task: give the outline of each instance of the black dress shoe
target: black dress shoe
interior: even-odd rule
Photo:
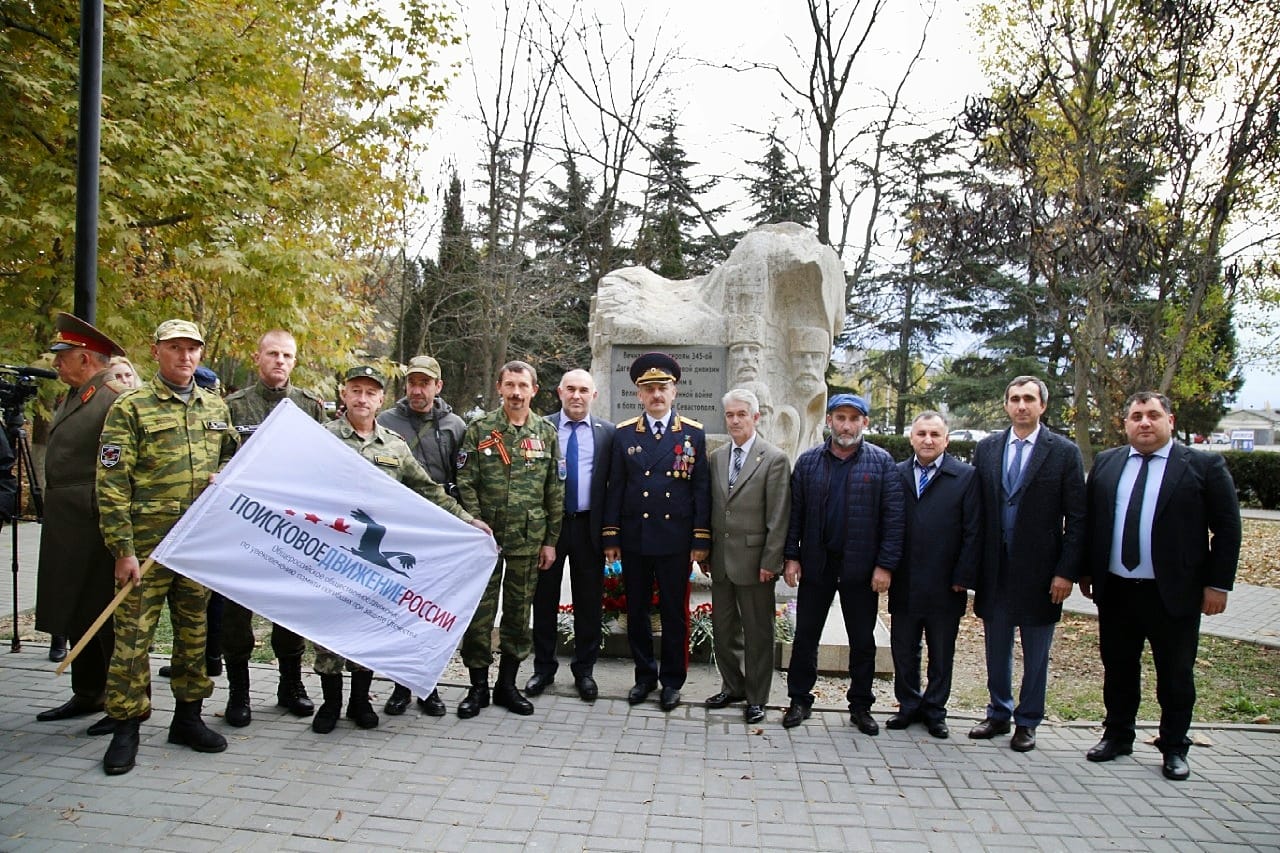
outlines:
[[[681,702],[681,695],[679,689],[668,687],[663,687],[660,696],[660,707],[662,711],[668,712],[676,708]]]
[[[811,716],[811,705],[797,701],[792,701],[785,713],[782,720],[782,725],[786,728],[796,727]]]
[[[736,696],[724,691],[720,691],[712,696],[705,700],[705,707],[713,709],[718,709],[726,707],[733,703],[742,701],[746,698],[743,696]]]
[[[880,730],[879,725],[870,714],[869,709],[851,709],[850,713],[851,721],[863,734],[870,736],[877,736]]]
[[[583,701],[590,702],[594,702],[598,696],[598,685],[592,676],[588,674],[575,677],[575,686],[580,697]]]
[[[988,717],[970,730],[968,737],[972,739],[990,739],[997,735],[1001,735],[1009,733],[1010,729],[1010,724],[1008,720],[995,720]]]
[[[1133,741],[1116,736],[1104,735],[1098,744],[1087,751],[1086,756],[1087,760],[1093,762],[1108,762],[1121,755],[1130,755],[1133,751]]]
[[[62,661],[66,658],[68,649],[68,642],[67,637],[55,635],[51,637],[50,649],[48,655],[48,659],[52,662],[58,663]]]
[[[1168,780],[1179,781],[1185,780],[1190,776],[1189,764],[1185,755],[1177,753],[1166,753],[1163,758],[1162,767],[1162,773]]]
[[[1019,752],[1027,752],[1033,750],[1036,745],[1036,739],[1035,730],[1030,727],[1017,725],[1010,743],[1011,750]]]
[[[439,695],[438,690],[433,690],[431,694],[424,698],[418,698],[417,703],[422,712],[428,716],[441,717],[447,715],[447,709],[445,704]]]
[[[413,694],[408,687],[398,684],[396,684],[391,695],[386,702],[384,706],[384,713],[390,716],[398,716],[404,714],[408,707]]]
[[[765,710],[763,705],[748,704],[744,710],[744,721],[749,724],[756,724],[764,721],[765,717]]]
[[[101,712],[104,706],[102,701],[90,700],[78,695],[74,695],[71,699],[58,707],[38,713],[36,719],[42,722],[64,720]]]
[[[524,689],[524,693],[530,696],[537,696],[543,693],[547,687],[554,683],[554,674],[539,673],[535,671],[528,680]]]
[[[164,678],[172,678],[172,665],[167,664],[160,667],[158,671],[158,676]]]
[[[628,701],[630,705],[635,705],[645,701],[651,692],[656,688],[656,684],[652,683],[636,683],[631,689],[628,694]]]
[[[928,732],[933,738],[946,739],[949,737],[949,728],[945,721],[939,720],[926,722]]]
[[[89,726],[86,733],[90,736],[95,737],[113,733],[117,725],[117,721],[109,716],[105,716]]]
[[[889,730],[902,730],[908,727],[918,719],[915,713],[902,712],[898,712],[888,718],[885,725]]]

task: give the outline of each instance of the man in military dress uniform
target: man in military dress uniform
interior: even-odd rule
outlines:
[[[503,405],[468,425],[459,462],[458,485],[463,505],[491,524],[500,548],[499,558],[461,645],[462,659],[469,671],[471,687],[456,711],[461,718],[473,717],[490,702],[488,673],[492,658],[492,636],[500,589],[503,608],[499,635],[500,661],[498,678],[492,696],[494,704],[521,715],[533,714],[533,706],[515,685],[520,663],[530,654],[532,643],[530,615],[538,574],[553,564],[562,523],[564,486],[559,476],[557,433],[553,425],[532,413],[529,406],[538,389],[536,371],[527,363],[512,360],[499,370],[497,389]]]
[[[375,419],[384,399],[385,378],[376,368],[362,364],[347,370],[341,396],[345,411],[342,417],[325,425],[328,430],[386,474],[462,520],[487,532],[491,532],[486,524],[468,513],[416,462],[408,445],[394,432],[378,424]],[[351,674],[351,695],[345,715],[362,729],[377,727],[379,719],[370,702],[371,671],[316,644],[315,671],[321,678],[324,701],[313,718],[312,731],[323,734],[331,732],[336,724],[343,698],[342,674],[344,665]]]
[[[290,378],[297,361],[297,345],[293,336],[285,330],[273,330],[263,334],[252,357],[259,373],[256,382],[226,398],[234,425],[242,443],[246,442],[281,400],[288,399],[320,424],[327,423],[323,402],[316,393],[291,385]],[[229,726],[242,727],[251,723],[249,661],[255,645],[251,611],[228,598],[224,603],[222,637],[229,691],[224,717]],[[301,678],[302,657],[306,639],[280,625],[272,625],[271,646],[277,658],[279,673],[276,704],[298,717],[310,717],[315,707],[307,694]]]
[[[203,353],[203,337],[195,322],[169,319],[158,326],[151,350],[160,368],[150,385],[122,393],[108,412],[101,436],[97,482],[100,528],[105,544],[115,558],[114,577],[121,586],[133,580],[134,586],[115,613],[115,642],[107,682],[106,712],[116,723],[112,741],[103,759],[107,775],[127,773],[134,765],[139,742],[139,725],[151,713],[149,652],[162,606],[167,600],[173,625],[172,690],[177,704],[167,740],[204,752],[220,752],[226,749],[226,739],[206,727],[200,715],[202,702],[214,689],[205,669],[207,588],[157,563],[141,577],[138,554],[147,555],[209,484],[211,476],[232,456],[238,442],[224,400],[194,384],[194,373]]]
[[[111,356],[125,354],[123,349],[95,327],[65,312],[55,319],[54,364],[60,378],[69,388],[50,425],[46,456],[43,534],[40,541],[36,629],[69,638],[72,644],[77,643],[113,596],[114,559],[102,540],[95,497],[99,437],[109,408],[125,387],[111,378]],[[114,642],[112,623],[107,621],[71,664],[72,697],[66,703],[36,715],[39,721],[63,720],[103,711],[107,672]],[[115,727],[109,716],[88,727],[91,735],[109,734]]]
[[[438,361],[429,355],[418,355],[411,359],[405,375],[406,395],[377,417],[378,424],[393,430],[405,440],[417,460],[434,480],[442,485],[456,498],[456,461],[466,424],[439,395],[443,387],[442,374]],[[411,693],[407,686],[397,684],[383,709],[389,715],[401,715],[407,709]],[[418,699],[418,706],[429,716],[445,716],[447,710],[436,689],[428,697]]]
[[[631,705],[641,703],[661,683],[660,707],[667,712],[678,706],[688,667],[689,579],[692,563],[708,559],[711,542],[711,494],[703,425],[672,411],[681,372],[679,364],[666,353],[654,352],[638,356],[629,371],[646,414],[619,423],[614,438],[602,537],[607,562],[621,558],[628,610],[628,639],[635,665],[635,684],[627,696]],[[651,591],[656,580],[662,632],[660,664],[655,660],[649,614]]]

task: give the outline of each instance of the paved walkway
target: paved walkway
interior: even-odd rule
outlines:
[[[75,846],[176,851],[333,850],[345,844],[407,850],[583,850],[596,851],[889,850],[1280,850],[1280,732],[1247,727],[1196,729],[1190,781],[1172,784],[1161,777],[1157,750],[1140,742],[1133,757],[1099,765],[1082,759],[1098,735],[1091,727],[1043,725],[1034,753],[1011,753],[1007,739],[935,741],[917,727],[869,738],[855,732],[844,713],[824,710],[798,729],[782,730],[776,708],[763,726],[745,726],[736,707],[717,712],[686,704],[667,716],[652,703],[630,708],[617,685],[629,684],[629,665],[615,660],[601,665],[602,699],[584,705],[565,684],[537,699],[537,713],[525,719],[491,707],[474,720],[425,718],[413,712],[363,732],[344,720],[331,736],[314,735],[306,721],[282,715],[274,705],[272,668],[254,666],[254,724],[235,730],[206,714],[231,743],[225,754],[200,755],[164,742],[173,699],[159,684],[155,717],[143,725],[138,767],[126,776],[107,778],[99,767],[108,740],[83,735],[90,719],[37,724],[33,713],[65,699],[67,686],[33,645],[26,653],[0,655],[0,850],[64,850]],[[450,684],[440,690],[452,710],[463,688]],[[208,706],[219,713],[226,699],[224,678]],[[376,680],[376,706],[390,693],[386,681]],[[704,697],[702,683],[685,694]]]

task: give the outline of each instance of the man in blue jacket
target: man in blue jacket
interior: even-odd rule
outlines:
[[[803,453],[797,460],[791,480],[792,498],[789,528],[784,553],[784,580],[791,587],[798,586],[795,636],[788,679],[789,707],[783,718],[784,728],[797,726],[811,715],[820,635],[837,590],[849,636],[851,685],[847,694],[852,722],[864,734],[877,736],[880,727],[872,717],[875,647],[874,634],[880,593],[887,591],[902,554],[905,525],[905,507],[900,475],[889,453],[861,439],[868,422],[869,405],[860,395],[837,394],[828,402],[826,422],[831,432],[828,441]]]

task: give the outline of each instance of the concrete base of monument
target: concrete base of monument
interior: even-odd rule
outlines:
[[[818,672],[822,675],[840,676],[848,674],[848,640],[838,599],[833,604],[823,629],[818,654]],[[878,619],[875,631],[877,676],[892,677],[893,671],[889,632],[886,626]],[[627,642],[625,624],[614,623],[611,631],[605,634],[601,654],[607,657],[630,657],[630,650]],[[711,601],[711,580],[699,573],[691,580],[690,609]],[[776,644],[775,667],[781,670],[789,669],[791,645],[788,641]],[[777,600],[780,607],[795,598],[795,591],[779,582],[777,586]],[[567,570],[561,592],[561,604],[572,604],[572,594]],[[690,659],[696,661],[709,661],[709,648],[697,647],[691,653]],[[572,642],[561,640],[559,652],[563,655],[572,651]],[[655,654],[661,636],[654,618]]]

